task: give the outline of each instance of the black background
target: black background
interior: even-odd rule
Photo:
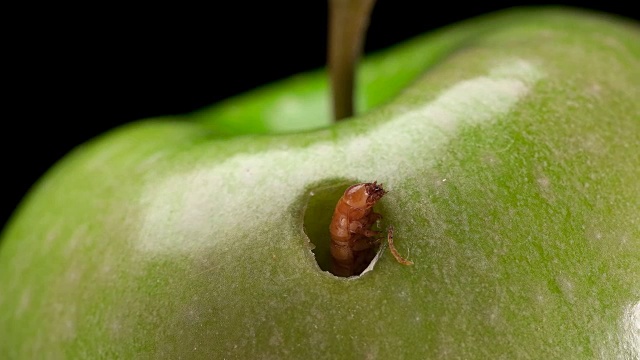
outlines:
[[[117,125],[152,116],[188,112],[230,96],[299,72],[323,66],[325,61],[327,11],[325,1],[245,1],[212,2],[200,7],[172,4],[162,7],[156,4],[146,8],[127,5],[85,5],[26,8],[4,13],[11,25],[4,42],[2,56],[8,64],[4,66],[3,87],[9,95],[5,96],[1,138],[1,183],[0,228],[30,187],[47,169],[75,146]],[[374,10],[365,48],[367,53],[385,47],[437,27],[495,10],[511,7],[514,3],[487,2],[465,6],[461,2],[437,3],[422,1],[379,0]],[[628,5],[609,3],[561,2],[565,4],[604,11],[639,19],[640,13]]]

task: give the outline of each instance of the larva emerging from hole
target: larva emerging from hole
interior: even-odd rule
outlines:
[[[375,256],[380,240],[377,236],[382,232],[370,229],[383,216],[373,211],[373,207],[386,193],[381,184],[374,183],[362,183],[350,186],[339,200],[336,206],[330,226],[332,266],[332,273],[337,276],[347,277],[360,274],[369,264]],[[414,263],[402,258],[393,245],[393,229],[391,226],[388,231],[388,241],[391,252],[397,261],[405,265],[410,265]]]

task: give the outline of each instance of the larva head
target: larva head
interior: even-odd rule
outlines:
[[[352,207],[361,209],[373,207],[375,203],[383,197],[386,193],[381,184],[377,184],[377,181],[372,183],[364,183],[353,185],[346,190],[344,196],[344,200]]]

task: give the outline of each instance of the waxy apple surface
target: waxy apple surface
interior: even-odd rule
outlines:
[[[0,352],[3,358],[172,358],[540,358],[634,358],[640,353],[640,27],[620,19],[570,10],[525,10],[507,12],[474,20],[430,34],[368,59],[361,73],[360,117],[328,127],[326,85],[323,74],[302,75],[191,115],[143,121],[117,129],[75,150],[45,176],[27,198],[3,234],[0,252]],[[383,251],[373,269],[359,278],[339,279],[319,269],[302,226],[311,234],[325,225],[304,214],[312,192],[321,195],[327,186],[377,180],[389,190],[378,209],[384,216],[383,226],[394,224],[397,248],[416,264],[404,267]],[[335,203],[326,203],[329,218]]]

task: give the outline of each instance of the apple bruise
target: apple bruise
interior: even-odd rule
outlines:
[[[370,229],[383,216],[373,211],[373,207],[386,193],[382,186],[374,183],[363,183],[350,186],[337,203],[330,226],[332,265],[332,273],[337,276],[347,277],[360,274],[374,258],[380,239],[374,238],[381,233]]]

